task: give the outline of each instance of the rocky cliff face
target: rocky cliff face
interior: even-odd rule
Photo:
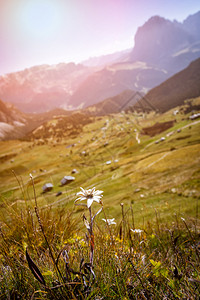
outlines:
[[[183,21],[182,28],[194,37],[196,41],[200,41],[200,11],[196,13],[196,14],[188,16],[188,18],[187,19]]]
[[[188,65],[188,63],[200,56],[200,36],[198,40],[197,28],[200,17],[199,14],[196,16],[190,16],[184,23],[172,22],[163,18],[156,16],[151,18],[141,27],[138,30],[135,37],[135,46],[130,56],[130,61],[144,61],[148,63],[153,64],[160,68],[164,69],[171,75],[179,71]]]
[[[6,104],[0,100],[0,140],[11,139],[12,139],[24,136],[25,127],[26,129],[27,120],[26,116],[15,108],[14,106],[10,104]]]
[[[194,42],[194,38],[188,33],[178,26],[177,24],[167,20],[158,16],[155,16],[150,19],[141,27],[138,30],[135,37],[135,46],[132,52],[132,60],[138,60],[145,61],[151,63],[160,64],[164,65],[164,61],[165,57],[171,55],[176,51],[180,51],[184,47]]]
[[[69,100],[72,106],[78,106],[85,107],[99,102],[108,97],[114,96],[128,89],[145,92],[165,81],[167,79],[188,66],[190,62],[200,57],[200,35],[199,30],[200,16],[200,12],[192,16],[189,16],[182,24],[176,21],[172,22],[161,17],[155,16],[149,19],[143,26],[139,27],[135,37],[135,45],[132,51],[123,57],[123,61],[107,65],[104,69],[92,74],[81,84]]]
[[[69,98],[83,80],[84,81],[91,72],[90,68],[80,65],[76,65],[73,63],[66,64],[62,63],[54,66],[45,65],[33,67],[22,71],[5,75],[0,77],[0,96],[3,100],[15,104],[20,109],[25,112],[41,112],[49,110],[62,105],[67,105]]]
[[[9,124],[13,124],[15,122],[19,122],[24,123],[26,122],[26,118],[24,114],[17,110],[14,106],[10,104],[6,104],[2,101],[0,99],[0,122],[8,123]]]

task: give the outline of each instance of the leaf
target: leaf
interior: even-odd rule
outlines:
[[[152,259],[150,259],[151,264],[157,269],[160,268],[161,264],[161,262],[159,261],[157,262]]]
[[[83,216],[83,220],[85,225],[89,232],[91,231],[90,225],[86,217],[85,216],[84,214]]]
[[[93,215],[92,221],[94,221],[95,217],[101,212],[103,208],[101,208],[101,210],[100,208],[94,216]]]
[[[161,273],[162,267],[161,262],[159,261],[157,262],[151,259],[150,260],[151,264],[154,266],[153,270],[152,270],[154,275],[157,277],[159,277]]]
[[[40,271],[36,265],[30,257],[28,253],[27,248],[26,249],[26,257],[28,264],[29,267],[34,276],[41,284],[46,285],[45,281]]]
[[[173,243],[174,241],[174,245],[176,245],[179,238],[179,236],[178,236],[174,239]]]
[[[61,253],[62,255],[64,251],[67,247],[67,245],[65,245],[60,251],[57,257],[56,261],[56,265],[58,265],[59,259],[61,255]],[[63,256],[64,256],[64,255],[63,254]],[[64,258],[65,260],[65,257]]]
[[[178,274],[178,270],[175,264],[173,274],[175,278],[178,278],[179,272]]]
[[[53,276],[53,272],[51,271],[47,271],[42,274],[45,276]]]
[[[84,265],[84,258],[82,258],[80,264],[80,268],[79,266],[80,271],[80,273]]]

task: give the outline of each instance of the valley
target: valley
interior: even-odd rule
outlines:
[[[173,219],[174,214],[192,219],[196,216],[197,202],[200,196],[199,139],[200,120],[189,120],[190,113],[185,113],[189,104],[195,107],[200,104],[200,98],[195,98],[184,105],[168,111],[162,114],[152,112],[144,114],[125,112],[96,117],[92,117],[89,123],[82,124],[81,131],[77,131],[76,124],[77,115],[71,116],[74,122],[72,128],[63,127],[61,122],[56,125],[54,120],[48,122],[50,130],[49,135],[40,130],[26,140],[13,140],[0,142],[0,171],[1,215],[5,212],[8,206],[19,208],[34,207],[34,188],[36,193],[38,204],[41,209],[49,207],[56,211],[61,208],[73,209],[76,194],[81,186],[87,189],[93,187],[104,191],[104,204],[109,217],[120,217],[120,203],[124,203],[127,208],[132,202],[134,208],[135,218],[138,225],[155,220],[155,210],[157,210],[162,221],[167,222]],[[148,135],[144,132],[144,128],[150,128],[155,124],[160,124],[161,131]],[[64,176],[74,176],[75,180],[65,186],[60,186],[60,181]],[[53,184],[53,189],[46,193],[42,193],[42,188],[46,182]],[[33,189],[29,173],[33,175],[34,185]],[[161,124],[169,123],[168,129]],[[59,136],[55,133],[59,131]],[[70,131],[74,132],[71,136]],[[75,168],[76,172],[72,175]]]
[[[2,1],[0,13],[1,66],[0,73],[0,300],[30,299],[57,300],[75,299],[82,300],[189,299],[200,299],[200,134],[200,14],[198,1],[160,3],[156,1],[57,1],[43,0],[17,1]]]

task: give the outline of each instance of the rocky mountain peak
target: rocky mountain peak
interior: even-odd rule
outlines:
[[[188,16],[188,18],[184,20],[184,21],[182,25],[183,29],[195,37],[195,39],[200,40],[200,11],[192,15]]]
[[[169,57],[172,57],[174,53],[190,45],[195,42],[195,38],[190,32],[185,30],[178,22],[173,22],[159,16],[154,16],[149,19],[143,26],[139,27],[135,36],[135,46],[132,52],[130,57],[132,61],[145,61],[149,63],[158,65],[159,67],[166,68],[168,61]]]

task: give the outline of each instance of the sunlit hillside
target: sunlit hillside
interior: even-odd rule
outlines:
[[[198,0],[187,1],[127,0],[109,1],[5,0],[0,5],[0,188],[0,300],[169,300],[195,300],[200,298],[200,120],[200,14]]]
[[[55,118],[41,126],[24,140],[0,141],[0,201],[1,242],[0,253],[1,261],[1,300],[8,296],[23,299],[33,298],[50,299],[120,299],[125,294],[128,299],[148,299],[152,295],[160,299],[167,295],[168,299],[192,298],[195,292],[198,298],[199,274],[199,236],[200,160],[199,153],[200,147],[199,133],[200,127],[199,110],[200,98],[186,100],[184,105],[161,114],[153,112],[147,113],[125,112],[87,119],[79,114]],[[74,204],[81,187],[85,189],[81,200],[99,201],[101,192],[103,197],[100,203],[93,203],[89,210],[84,202],[78,201],[86,206],[78,206]],[[74,117],[70,127],[66,121]],[[94,187],[97,191],[97,196],[93,199]],[[80,129],[79,119],[83,123]]]
[[[199,196],[199,120],[189,120],[190,112],[185,114],[188,104],[160,115],[155,113],[143,114],[125,113],[113,114],[103,117],[97,117],[83,122],[81,132],[78,126],[80,116],[75,114],[73,128],[69,128],[61,118],[50,121],[44,126],[34,131],[27,141],[13,141],[1,142],[1,158],[0,177],[2,213],[7,205],[18,206],[31,205],[34,203],[32,186],[30,181],[29,174],[33,175],[38,202],[41,207],[51,206],[56,209],[61,206],[72,207],[75,195],[80,186],[87,188],[95,186],[105,192],[105,206],[109,208],[109,215],[117,217],[119,213],[119,205],[122,201],[127,205],[134,202],[137,222],[142,223],[141,212],[146,221],[153,220],[155,207],[159,210],[162,217],[166,220],[171,219],[174,213],[182,214],[192,218],[195,214],[196,200]],[[66,186],[60,186],[60,182],[63,177],[72,174],[73,169],[77,170],[74,181]],[[42,186],[49,181],[54,185],[52,191],[45,194],[42,193]],[[26,198],[25,200],[16,177],[24,186]],[[199,97],[191,102],[196,106],[199,102]],[[151,129],[154,124],[158,124],[155,131]],[[144,132],[150,132],[148,137]],[[56,195],[61,192],[58,198]]]

